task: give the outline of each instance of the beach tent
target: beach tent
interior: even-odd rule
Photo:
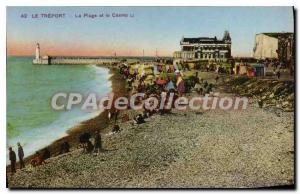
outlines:
[[[256,64],[254,67],[254,72],[255,76],[265,76],[266,72],[266,66],[263,64]]]
[[[175,70],[174,69],[174,65],[170,64],[169,67],[169,72],[174,72]]]
[[[144,77],[145,73],[144,64],[139,65],[141,66],[135,67],[135,72],[137,68],[137,72],[141,78],[143,75]]]
[[[163,64],[158,64],[157,67],[158,71],[161,72],[166,72],[166,66]]]
[[[247,74],[247,66],[243,65],[241,65],[239,69],[239,73],[238,71],[239,75],[243,75]]]
[[[145,78],[145,83],[149,84],[153,84],[154,76],[152,75],[147,75],[146,80]]]
[[[154,74],[158,74],[158,71],[157,64],[153,64],[153,72]]]
[[[175,87],[175,86],[173,82],[171,81],[170,80],[167,84],[165,89],[168,91],[176,88]]]
[[[178,66],[175,62],[173,65],[175,70],[179,70],[178,67]]]
[[[154,79],[155,76],[152,74],[147,74],[146,77],[146,79]]]
[[[176,75],[173,73],[167,73],[168,78],[169,80],[173,80],[176,79]]]
[[[164,79],[160,79],[156,81],[156,84],[161,85],[167,84],[165,83],[168,82]]]
[[[233,72],[234,70],[234,74],[236,74],[236,76],[239,72],[239,65],[235,65]]]
[[[195,67],[195,63],[188,63],[188,66],[190,70],[194,69]]]
[[[254,69],[253,68],[249,68],[247,71],[247,76],[250,77],[254,77]]]
[[[135,64],[134,66],[133,64],[133,69],[136,71],[138,71],[140,65],[139,64]]]
[[[167,63],[165,66],[165,72],[169,72],[169,65]]]
[[[177,67],[178,65],[178,70],[182,70],[183,68],[182,69],[182,64],[178,64]]]

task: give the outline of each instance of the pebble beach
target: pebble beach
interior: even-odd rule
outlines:
[[[121,129],[120,133],[111,133],[112,125],[110,124],[101,131],[104,150],[98,154],[83,154],[81,149],[74,149],[69,153],[50,158],[45,164],[34,168],[30,167],[20,170],[12,176],[8,176],[9,188],[254,188],[280,186],[294,186],[294,112],[288,112],[271,107],[260,108],[255,100],[250,100],[246,110],[236,110],[184,111],[172,110],[172,114],[160,115],[155,115],[147,119],[144,124],[133,125],[129,122],[119,124]],[[138,113],[132,110],[121,111],[121,115],[127,113],[131,119]],[[222,91],[220,95],[235,95]],[[192,93],[188,95],[196,95]]]

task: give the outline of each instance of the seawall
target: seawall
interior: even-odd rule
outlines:
[[[121,60],[116,58],[111,58],[93,57],[55,57],[45,56],[39,59],[35,59],[33,60],[33,64],[37,64],[54,65],[59,65],[70,64],[74,65],[77,64],[81,65],[88,64],[108,64],[117,63],[121,62]]]
[[[85,65],[90,64],[103,65],[107,65],[119,63],[126,61],[130,63],[134,63],[142,61],[143,62],[153,62],[159,60],[172,60],[172,57],[143,57],[100,57],[95,57],[75,56],[44,56],[42,57],[37,59],[33,59],[33,64],[42,65],[40,64],[47,65]]]

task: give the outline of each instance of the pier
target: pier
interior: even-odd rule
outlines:
[[[153,62],[159,60],[172,60],[172,57],[160,57],[154,56],[156,57],[146,56],[141,57],[123,56],[110,56],[112,57],[106,56],[108,57],[100,56],[48,56],[50,55],[42,56],[40,54],[40,47],[39,43],[37,43],[36,48],[35,57],[33,60],[33,64],[40,65],[85,65],[94,64],[99,65],[97,64],[106,65],[120,63],[124,61],[136,62],[138,61],[149,62]]]
[[[76,56],[72,57],[68,56],[44,56],[44,57],[37,59],[35,59],[33,60],[33,64],[55,65],[78,65],[83,64],[81,65],[88,64],[108,64],[117,63],[121,62],[121,59],[116,58],[104,57],[88,57]]]

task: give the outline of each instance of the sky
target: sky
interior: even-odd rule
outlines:
[[[119,56],[142,56],[144,51],[144,56],[155,56],[156,52],[160,56],[171,56],[174,51],[180,50],[180,40],[184,37],[216,37],[221,39],[225,30],[228,30],[232,39],[232,56],[251,56],[253,51],[255,34],[265,32],[294,32],[293,7],[7,7],[7,55],[27,56],[31,56],[35,54],[35,48],[37,41],[40,45],[41,49],[41,55],[72,56],[111,56],[116,53]],[[45,17],[43,14],[64,14],[64,17],[56,18]],[[128,14],[128,17],[113,17],[117,14]],[[98,15],[95,19],[83,14],[94,15]],[[103,12],[103,17],[100,17]]]

